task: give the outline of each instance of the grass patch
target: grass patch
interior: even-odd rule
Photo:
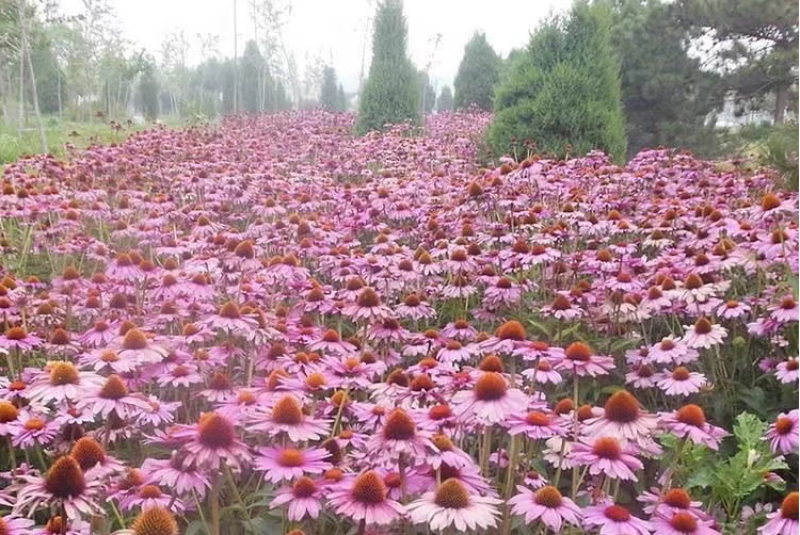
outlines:
[[[68,144],[82,149],[94,145],[105,145],[122,142],[130,135],[136,132],[152,128],[153,124],[131,125],[123,125],[119,128],[114,128],[107,122],[84,123],[69,121],[60,122],[54,118],[44,118],[46,135],[49,153],[62,158],[66,153]],[[0,124],[0,166],[15,161],[24,156],[42,153],[38,129],[31,125],[21,132],[14,125]],[[178,126],[183,124],[177,119],[168,119],[163,122],[168,126]]]

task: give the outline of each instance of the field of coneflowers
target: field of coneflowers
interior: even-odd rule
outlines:
[[[798,196],[775,188],[772,177],[666,150],[644,151],[623,167],[596,153],[560,162],[534,158],[481,169],[479,145],[489,115],[439,114],[416,136],[400,130],[353,138],[351,115],[311,112],[230,120],[217,127],[142,131],[121,145],[89,148],[61,161],[38,155],[5,167],[0,203],[0,535],[125,533],[156,535],[511,533],[635,535],[792,534],[798,533]]]

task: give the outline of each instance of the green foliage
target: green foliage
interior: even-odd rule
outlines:
[[[716,61],[715,67],[726,70],[725,82],[727,89],[736,92],[739,104],[751,109],[771,109],[776,124],[783,122],[786,109],[797,111],[798,49],[798,3],[793,1],[775,0],[681,0],[675,3],[684,21],[694,27],[697,34],[705,37],[714,47],[706,54]]]
[[[365,83],[359,99],[359,114],[357,124],[357,131],[362,134],[374,130],[381,130],[388,124],[410,121],[415,124],[419,122],[419,97],[417,72],[406,54],[407,29],[401,0],[382,0],[377,9],[373,39],[373,54],[368,77]]]
[[[623,102],[627,121],[628,153],[634,156],[641,148],[662,146],[691,149],[698,153],[707,154],[714,149],[713,125],[706,125],[706,116],[722,104],[724,89],[719,75],[702,70],[700,59],[688,55],[685,44],[689,29],[681,22],[674,5],[657,0],[605,0],[612,12],[612,44],[621,64],[621,85]]]
[[[789,122],[774,128],[767,138],[763,148],[758,158],[758,162],[762,165],[773,168],[779,173],[780,179],[779,185],[794,191],[798,191],[798,148],[800,141],[798,137],[798,124],[794,122]]]
[[[286,92],[286,89],[282,81],[278,81],[276,88],[276,99],[277,111],[284,111],[292,109],[292,104]]]
[[[159,100],[160,84],[157,75],[155,65],[149,63],[142,71],[139,81],[138,91],[143,113],[146,119],[153,121],[158,118],[159,110]]]
[[[428,74],[423,71],[418,71],[418,79],[420,99],[421,111],[424,114],[428,114],[433,110],[436,100],[436,94],[434,89],[430,82]]]
[[[610,43],[610,15],[607,7],[580,2],[576,4],[567,18],[554,18],[536,31],[523,56],[514,61],[514,71],[498,89],[495,98],[495,119],[489,130],[487,140],[496,156],[512,152],[520,160],[528,155],[518,143],[534,144],[537,152],[562,156],[568,153],[583,154],[594,149],[602,149],[618,160],[624,156],[626,146],[625,123],[622,109],[618,65]]]
[[[464,109],[475,106],[488,111],[493,109],[494,88],[499,79],[500,65],[500,59],[486,39],[485,34],[477,31],[465,47],[463,56],[454,81],[454,88],[455,92],[454,105],[455,109]]]
[[[243,110],[249,113],[256,113],[270,109],[272,85],[272,80],[266,62],[262,56],[255,41],[251,40],[246,43],[239,67],[241,104]]]
[[[436,107],[437,111],[452,111],[454,104],[453,96],[449,86],[444,86],[438,98],[436,103]]]
[[[685,485],[688,489],[697,488],[708,489],[707,502],[709,509],[718,506],[724,510],[727,518],[734,522],[741,517],[741,507],[749,501],[757,501],[759,492],[764,492],[768,487],[782,492],[784,486],[779,480],[766,478],[768,474],[789,469],[782,456],[776,456],[770,452],[769,442],[763,440],[768,425],[752,414],[742,413],[737,418],[734,427],[734,436],[737,442],[735,451],[726,457],[723,453],[713,453],[704,448],[693,447],[694,453],[684,454],[681,459],[691,461],[685,466],[687,477]]]
[[[323,81],[319,98],[319,102],[323,109],[330,111],[343,111],[342,103],[340,99],[339,90],[342,87],[338,85],[335,70],[331,66],[326,66],[323,70]]]

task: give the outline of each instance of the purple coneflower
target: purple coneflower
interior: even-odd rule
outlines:
[[[428,492],[424,494],[417,500],[408,505],[409,516],[413,524],[424,524],[434,531],[446,530],[452,526],[460,532],[470,530],[495,528],[499,514],[497,507],[501,500],[490,497],[483,497],[470,494],[465,486],[455,479],[445,480],[434,492]]]
[[[687,438],[696,444],[705,446],[717,451],[721,439],[729,434],[723,429],[712,425],[707,422],[703,409],[696,404],[688,404],[673,412],[661,414],[661,425],[671,433],[680,438]]]
[[[800,428],[799,421],[800,411],[795,409],[787,413],[781,413],[778,417],[775,422],[770,425],[765,438],[770,441],[770,447],[772,452],[778,454],[784,454],[797,453],[800,442]]]
[[[757,531],[762,535],[793,535],[797,534],[800,527],[798,520],[799,499],[798,492],[792,492],[783,499],[780,509],[767,515],[768,521],[765,525],[761,526]]]
[[[689,512],[682,511],[666,516],[661,514],[654,516],[651,520],[651,524],[657,534],[661,535],[721,535],[720,532],[712,528],[713,522],[700,519]]]
[[[337,514],[347,517],[355,521],[362,521],[367,525],[375,524],[380,525],[388,524],[405,514],[405,508],[398,502],[387,498],[387,487],[382,477],[374,469],[362,473],[353,479],[347,486],[337,490],[331,490],[328,495],[328,500]]]
[[[614,393],[605,403],[602,416],[588,419],[585,423],[584,433],[589,436],[607,436],[630,440],[636,442],[647,441],[656,429],[658,422],[655,416],[643,411],[637,398],[625,390]]]
[[[211,469],[219,469],[224,463],[238,470],[242,463],[250,460],[251,456],[247,446],[237,437],[236,430],[232,421],[218,413],[212,412],[202,414],[197,424],[189,427],[186,431],[179,432],[179,438],[185,436],[190,439],[184,446],[187,452],[186,462]]]
[[[686,367],[680,366],[675,368],[672,372],[666,371],[661,374],[657,380],[657,384],[668,396],[687,396],[698,392],[706,385],[707,381],[703,374],[689,371]]]
[[[595,355],[591,348],[587,345],[581,342],[574,342],[565,349],[565,357],[556,364],[556,369],[570,371],[575,375],[580,376],[584,376],[588,375],[592,377],[609,374],[609,370],[614,369],[614,361],[613,357]]]
[[[728,333],[726,329],[720,325],[712,324],[706,317],[701,317],[692,326],[684,326],[686,330],[682,338],[683,342],[690,348],[695,349],[703,348],[708,349],[716,345],[721,344]]]
[[[273,437],[285,432],[292,442],[298,442],[308,440],[316,440],[328,433],[329,429],[329,423],[304,415],[301,402],[293,395],[287,394],[277,400],[265,419],[259,412],[252,415],[254,423],[248,427],[254,431],[265,431]]]
[[[522,486],[516,486],[519,493],[508,500],[508,504],[512,506],[512,513],[519,516],[523,516],[527,524],[531,524],[538,520],[555,532],[560,532],[563,523],[572,524],[576,526],[580,525],[582,513],[579,507],[570,499],[562,495],[557,488],[547,485],[533,492]]]
[[[330,454],[327,450],[314,448],[303,450],[291,447],[266,447],[260,449],[255,464],[256,469],[265,471],[265,479],[273,483],[278,483],[282,481],[287,481],[301,477],[307,474],[320,474],[331,467],[331,463],[324,461]]]
[[[780,382],[784,384],[793,383],[797,382],[800,377],[800,362],[797,357],[793,357],[777,364],[775,368],[775,375]]]
[[[588,465],[590,475],[604,474],[610,478],[615,479],[636,481],[638,480],[634,472],[643,469],[643,463],[635,456],[638,452],[633,443],[620,440],[614,437],[599,437],[591,440],[581,439],[571,445],[570,458],[578,465]]]
[[[474,387],[470,390],[463,390],[456,393],[452,399],[454,410],[463,421],[474,421],[485,426],[502,422],[510,414],[520,407],[527,406],[528,400],[526,395],[518,389],[509,388],[506,380],[500,372],[484,372],[477,380]]]
[[[322,508],[321,503],[323,488],[312,479],[306,476],[302,476],[295,480],[291,486],[280,488],[276,493],[275,497],[270,504],[270,508],[277,508],[288,504],[287,516],[289,520],[298,522],[307,517],[314,519],[318,518]]]
[[[599,535],[649,535],[652,531],[652,527],[649,522],[640,519],[632,515],[628,509],[622,506],[615,504],[610,505],[590,506],[583,510],[584,515],[583,522],[589,526],[599,527]]]

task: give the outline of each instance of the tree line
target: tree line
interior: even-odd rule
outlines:
[[[437,99],[437,110],[476,108],[496,113],[486,141],[495,154],[513,154],[523,158],[531,151],[559,155],[584,153],[595,148],[604,150],[619,160],[645,147],[668,146],[707,152],[712,149],[715,113],[732,102],[738,115],[755,111],[768,112],[776,125],[797,114],[798,3],[779,0],[618,0],[577,0],[567,13],[551,17],[532,31],[527,45],[501,59],[480,31],[466,44],[452,89],[443,87]],[[373,64],[360,106],[359,127],[362,132],[398,121],[420,122],[414,100],[420,94],[411,90],[411,65],[405,53],[405,21],[400,0],[386,0],[378,6],[373,46]]]

